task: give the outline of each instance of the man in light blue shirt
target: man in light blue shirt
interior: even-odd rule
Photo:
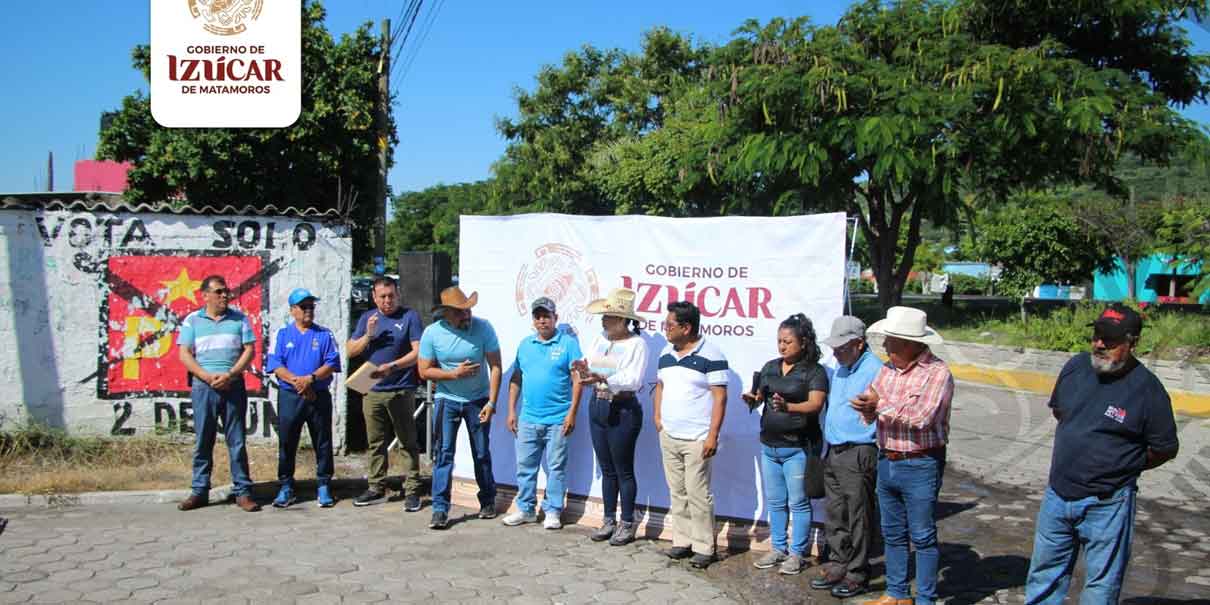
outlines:
[[[827,516],[827,532],[830,554],[829,561],[821,567],[820,575],[810,583],[814,589],[829,589],[834,597],[845,599],[865,592],[870,574],[869,563],[872,533],[878,525],[874,524],[876,472],[878,458],[875,423],[864,423],[859,414],[848,402],[866,390],[884,364],[870,352],[865,340],[865,325],[859,318],[842,315],[834,321],[830,334],[823,342],[830,347],[839,365],[831,380],[825,417],[824,436],[828,449],[824,464]]]
[[[548,529],[560,529],[564,498],[564,484],[567,459],[567,438],[574,429],[581,388],[579,373],[572,371],[572,364],[583,357],[575,334],[557,330],[558,319],[555,302],[545,296],[532,302],[531,309],[535,333],[525,337],[518,346],[515,364],[509,386],[509,412],[507,420],[508,429],[516,435],[517,484],[517,510],[503,519],[504,525],[513,526],[537,522],[536,501],[537,478],[544,452],[547,465],[547,481],[543,506],[545,514],[544,527]],[[517,406],[519,394],[524,401],[519,419]]]
[[[480,504],[479,519],[494,519],[496,489],[492,472],[489,437],[490,423],[501,378],[501,359],[498,341],[493,327],[485,320],[472,316],[471,308],[477,303],[477,292],[468,297],[456,286],[442,290],[439,305],[433,310],[443,317],[425,329],[420,340],[418,367],[420,378],[437,382],[435,414],[438,435],[434,438],[440,445],[433,471],[431,529],[442,530],[447,528],[456,440],[459,427],[465,421],[468,429]]]

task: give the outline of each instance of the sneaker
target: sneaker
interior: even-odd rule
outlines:
[[[527,513],[521,510],[517,510],[507,515],[502,519],[502,523],[507,526],[517,526],[525,524],[534,523],[538,521],[536,513],[533,512]]]
[[[768,569],[778,565],[787,560],[788,554],[784,552],[773,549],[762,557],[753,563],[754,567],[758,569]]]
[[[287,508],[297,502],[297,499],[291,487],[287,485],[282,485],[275,499],[273,500],[272,505],[276,508]]]
[[[334,507],[335,501],[331,493],[330,485],[318,485],[317,498],[317,503],[319,507],[324,508]]]
[[[700,554],[694,553],[690,560],[690,564],[693,568],[700,569],[704,569],[716,561],[716,557],[712,554]]]
[[[415,512],[421,510],[421,502],[419,496],[409,493],[405,498],[403,508],[404,512]]]
[[[688,558],[694,556],[694,555],[690,547],[681,547],[673,546],[661,552],[668,557],[675,560]]]
[[[547,512],[542,526],[548,530],[560,530],[563,526],[560,517],[562,513],[551,513]]]
[[[604,522],[602,526],[594,531],[590,536],[590,540],[597,542],[608,540],[614,535],[617,527],[617,522],[613,519],[609,519]]]
[[[617,529],[608,542],[614,546],[622,546],[632,542],[636,539],[637,526],[637,522],[627,522],[623,521],[617,527]]]
[[[448,528],[448,520],[446,512],[434,511],[429,526],[430,529],[437,530],[443,530]]]
[[[362,507],[381,503],[386,501],[387,498],[385,493],[372,489],[368,489],[353,501],[354,506]]]
[[[486,505],[482,506],[478,513],[478,519],[492,519],[496,517],[497,513],[493,505]]]
[[[790,554],[782,563],[778,572],[785,575],[797,575],[808,566],[804,558],[797,554]]]

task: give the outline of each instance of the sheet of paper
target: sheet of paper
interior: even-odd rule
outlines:
[[[379,382],[380,378],[374,378],[370,375],[378,369],[376,365],[367,361],[360,366],[345,382],[347,387],[363,394],[369,392],[372,387]]]

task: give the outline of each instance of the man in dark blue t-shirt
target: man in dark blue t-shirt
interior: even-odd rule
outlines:
[[[365,355],[367,361],[378,367],[372,376],[380,379],[363,398],[363,409],[370,455],[367,491],[354,500],[356,507],[385,502],[387,492],[388,448],[392,437],[399,439],[406,476],[404,484],[404,511],[411,512],[420,510],[419,453],[414,417],[415,407],[414,392],[419,383],[415,369],[422,330],[420,319],[415,311],[400,306],[398,289],[394,279],[379,276],[373,283],[372,292],[376,308],[366,311],[361,317],[347,345],[349,358]]]
[[[1086,580],[1080,600],[1090,603],[1117,603],[1130,554],[1138,475],[1175,457],[1179,448],[1171,401],[1162,383],[1132,355],[1142,330],[1142,318],[1131,308],[1114,303],[1093,322],[1092,351],[1074,356],[1060,372],[1049,405],[1058,421],[1048,486],[1038,515],[1033,554],[1026,589],[1026,603],[1060,604],[1066,595],[1079,550],[1085,549]]]

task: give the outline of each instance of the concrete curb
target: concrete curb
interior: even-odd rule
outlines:
[[[1021,370],[1011,370],[995,369],[963,364],[950,364],[951,371],[955,379],[1005,388],[1048,395],[1052,392],[1056,376]],[[1179,414],[1200,417],[1210,417],[1210,395],[1176,390],[1169,390],[1174,411]]]
[[[188,488],[179,490],[90,492],[75,494],[0,494],[0,508],[40,508],[106,505],[174,504],[188,497],[191,492]],[[277,492],[279,485],[277,481],[255,482],[251,487],[254,498],[261,500],[272,498]],[[233,484],[229,484],[210,489],[209,502],[214,505],[233,500]],[[333,479],[330,484],[334,490],[357,489],[366,487],[367,483],[365,479]],[[313,479],[295,481],[295,486],[303,491],[313,491],[317,482]]]

